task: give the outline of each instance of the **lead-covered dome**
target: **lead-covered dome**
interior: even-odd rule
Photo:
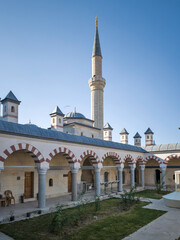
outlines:
[[[67,113],[64,117],[67,118],[81,118],[85,119],[85,116],[82,114],[74,111],[74,112]]]

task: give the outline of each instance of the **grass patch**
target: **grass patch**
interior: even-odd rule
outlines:
[[[165,213],[162,211],[153,210],[141,208],[148,203],[141,202],[132,206],[128,211],[124,211],[122,207],[122,200],[118,199],[109,199],[101,202],[100,210],[96,212],[95,204],[89,204],[86,206],[86,210],[82,215],[80,220],[77,225],[69,224],[64,228],[64,232],[60,235],[53,234],[49,229],[50,229],[52,218],[53,220],[54,213],[44,215],[30,219],[9,224],[4,225],[0,225],[0,231],[1,231],[17,240],[45,240],[61,240],[59,239],[68,240],[97,240],[111,239],[112,240],[121,239],[127,236],[148,223]],[[69,209],[63,210],[65,215],[72,214],[76,212],[78,208],[73,208]]]
[[[171,192],[165,191],[160,191],[158,194],[156,190],[147,189],[139,192],[137,192],[135,194],[136,196],[145,198],[160,199],[162,198],[162,196],[167,194]]]

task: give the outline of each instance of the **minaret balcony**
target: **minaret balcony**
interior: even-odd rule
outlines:
[[[90,78],[88,84],[89,82],[89,87],[94,86],[98,86],[104,88],[106,84],[106,80],[104,78],[97,76],[93,76],[95,77]]]

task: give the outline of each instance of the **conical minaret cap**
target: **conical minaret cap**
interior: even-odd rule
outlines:
[[[98,31],[98,20],[96,16],[96,28],[94,40],[93,48],[92,57],[97,56],[101,56],[102,58],[100,43]]]

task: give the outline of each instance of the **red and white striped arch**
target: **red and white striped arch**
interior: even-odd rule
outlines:
[[[105,154],[104,155],[102,158],[103,162],[107,157],[111,157],[115,162],[115,164],[121,164],[122,162],[120,156],[115,152],[108,152]]]
[[[5,149],[3,153],[0,157],[0,161],[5,161],[8,157],[9,156],[13,153],[20,150],[24,150],[26,152],[34,159],[35,163],[40,163],[44,161],[45,161],[43,156],[39,150],[35,147],[29,144],[25,143],[20,143],[13,145],[6,149]]]
[[[56,148],[50,153],[49,154],[49,158],[46,159],[47,162],[50,162],[54,156],[60,153],[62,153],[63,157],[64,155],[68,161],[69,165],[70,164],[74,163],[79,162],[76,158],[73,152],[67,148],[65,147],[58,147],[60,148]]]
[[[139,163],[139,165],[145,165],[146,161],[145,160],[142,156],[138,156],[136,159],[136,163]]]
[[[148,160],[152,160],[152,159],[158,162],[160,164],[165,163],[167,162],[158,157],[153,155],[146,157],[145,162],[147,163]]]
[[[102,162],[99,158],[97,154],[92,150],[85,150],[87,151],[83,152],[84,153],[80,155],[80,159],[82,159],[79,161],[82,161],[86,158],[88,157],[92,163],[93,164],[95,164],[102,163]]]
[[[167,162],[172,159],[180,159],[180,155],[177,154],[173,154],[165,158],[166,163]]]
[[[136,162],[130,154],[128,154],[124,157],[123,162],[124,164],[126,160],[127,161],[129,165],[130,164],[135,164]]]

